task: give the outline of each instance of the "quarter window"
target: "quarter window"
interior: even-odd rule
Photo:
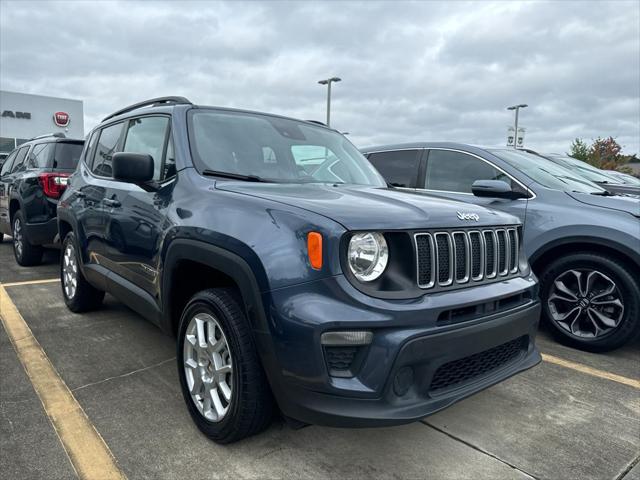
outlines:
[[[49,165],[49,160],[52,151],[53,143],[42,143],[34,146],[29,156],[27,167],[30,168],[45,168]]]
[[[388,152],[372,153],[368,158],[388,182],[390,185],[398,187],[415,187],[418,174],[419,160],[419,150],[402,150]]]
[[[92,172],[97,175],[105,177],[112,177],[112,158],[117,149],[122,127],[122,122],[103,129],[100,133],[92,168]]]
[[[153,179],[157,181],[161,179],[163,153],[166,137],[166,131],[170,120],[166,117],[156,117],[147,117],[137,118],[130,121],[128,126],[126,138],[123,150],[127,152],[148,154],[153,158],[154,164],[154,175]]]
[[[477,180],[502,180],[511,184],[509,177],[486,162],[470,155],[460,152],[441,150],[429,150],[424,189],[466,193],[472,193],[472,184]]]

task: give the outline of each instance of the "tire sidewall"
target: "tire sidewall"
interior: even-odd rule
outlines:
[[[576,253],[557,260],[550,265],[541,276],[541,293],[543,317],[546,323],[559,338],[574,346],[589,350],[600,351],[616,348],[630,340],[640,332],[640,288],[633,278],[632,274],[616,260],[605,256],[587,253]],[[615,283],[622,297],[624,308],[624,316],[614,331],[592,339],[574,336],[557,324],[552,318],[548,305],[548,298],[556,278],[570,269],[592,269],[597,270],[611,278]]]
[[[198,293],[188,304],[183,312],[180,322],[177,344],[178,371],[182,392],[190,414],[199,428],[205,431],[207,435],[215,438],[224,436],[233,426],[239,407],[239,403],[242,396],[242,364],[239,360],[241,354],[241,348],[237,339],[237,333],[227,314],[211,299]],[[215,317],[220,325],[226,338],[230,351],[233,364],[233,385],[232,396],[229,410],[222,420],[218,422],[208,420],[200,413],[195,405],[188,388],[184,367],[184,341],[187,328],[191,319],[199,313],[206,313]]]

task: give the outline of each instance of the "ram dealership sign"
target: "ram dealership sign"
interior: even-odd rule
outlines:
[[[9,110],[6,110],[2,111],[2,117],[6,118],[10,118],[25,119],[30,120],[31,118],[31,113],[29,112],[17,111]]]

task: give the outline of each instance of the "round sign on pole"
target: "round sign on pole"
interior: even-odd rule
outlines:
[[[70,118],[68,113],[60,111],[54,113],[53,118],[55,125],[56,125],[60,127],[64,127],[68,126],[70,122]]]

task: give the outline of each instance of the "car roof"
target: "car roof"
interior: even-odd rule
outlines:
[[[400,150],[423,149],[433,148],[448,149],[467,151],[472,153],[478,150],[484,151],[497,150],[510,150],[510,147],[502,146],[487,146],[454,142],[408,142],[410,143],[386,144],[387,145],[370,146],[359,149],[363,153],[370,153]]]
[[[114,123],[145,114],[171,114],[177,108],[181,108],[187,110],[212,110],[224,112],[241,113],[264,116],[289,120],[305,123],[316,127],[325,128],[329,130],[338,131],[325,125],[323,122],[315,120],[305,120],[271,113],[245,109],[227,107],[204,105],[199,105],[188,103],[172,103],[170,104],[146,105],[131,109],[121,114],[106,117],[96,126],[99,127],[109,124]]]

